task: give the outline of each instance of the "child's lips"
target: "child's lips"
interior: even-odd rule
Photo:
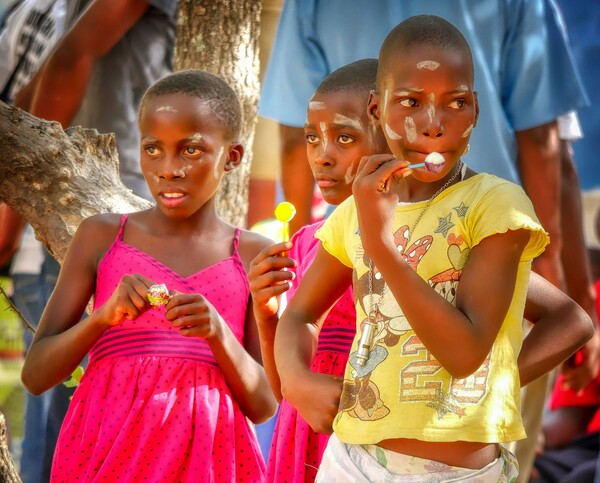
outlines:
[[[160,193],[160,197],[163,204],[164,205],[171,208],[177,206],[183,202],[186,197],[185,193],[179,192],[164,192]]]
[[[317,177],[316,180],[317,185],[321,188],[328,188],[333,186],[337,184],[337,180],[333,178],[329,177]]]

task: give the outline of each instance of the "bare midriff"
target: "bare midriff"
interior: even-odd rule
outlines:
[[[493,443],[486,443],[459,441],[449,442],[429,442],[413,439],[387,439],[376,444],[385,449],[403,454],[436,461],[452,466],[471,469],[481,469],[496,459],[499,454],[499,448],[497,444]]]

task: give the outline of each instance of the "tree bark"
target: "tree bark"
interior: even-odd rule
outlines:
[[[253,141],[259,93],[259,74],[258,41],[260,22],[261,0],[255,0],[180,0],[175,52],[176,70],[195,68],[205,70],[221,77],[230,84],[240,99],[243,117],[242,130],[240,140],[246,149],[243,162],[239,168],[226,176],[217,195],[217,208],[221,216],[233,224],[240,226],[245,225],[247,210],[247,193],[252,153],[251,149]]]
[[[136,196],[124,186],[119,177],[118,159],[114,134],[100,134],[95,130],[76,127],[63,131],[59,123],[46,121],[35,117],[17,108],[0,103],[0,150],[3,154],[0,166],[0,199],[22,214],[35,230],[38,238],[42,240],[56,259],[61,262],[73,234],[83,219],[98,213],[138,211],[150,206],[149,202]]]
[[[13,461],[9,453],[8,447],[6,423],[4,415],[0,412],[0,482],[7,483],[19,483],[22,481],[17,472]]]

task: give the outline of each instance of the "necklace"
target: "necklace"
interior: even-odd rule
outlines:
[[[368,287],[369,295],[369,312],[367,320],[365,322],[357,350],[356,359],[357,364],[361,366],[365,365],[369,358],[378,321],[382,318],[379,308],[388,288],[387,284],[384,282],[378,302],[373,302],[373,288],[374,266],[373,261],[369,259]],[[460,161],[454,174],[428,199],[418,215],[411,228],[408,235],[405,246],[405,250],[408,249],[410,241],[418,224],[427,210],[435,199],[441,193],[453,183],[462,172],[463,165],[462,161]]]

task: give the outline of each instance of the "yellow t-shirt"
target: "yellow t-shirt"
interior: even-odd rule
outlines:
[[[536,217],[531,203],[520,186],[487,174],[479,174],[445,189],[430,205],[409,237],[409,231],[426,203],[398,204],[395,217],[395,241],[407,261],[434,290],[453,304],[463,268],[468,259],[470,250],[486,237],[515,229],[529,229],[532,235],[521,257],[513,300],[488,357],[475,373],[463,379],[454,379],[429,352],[416,335],[390,291],[385,291],[380,307],[384,319],[378,323],[373,349],[365,366],[357,365],[356,351],[371,300],[377,302],[384,285],[376,266],[372,280],[372,300],[369,294],[369,261],[362,248],[354,199],[350,198],[337,208],[316,235],[329,253],[354,270],[354,293],[357,312],[357,330],[346,369],[339,412],[334,423],[334,430],[341,441],[352,444],[374,444],[384,439],[411,438],[428,441],[448,441],[507,442],[524,438],[525,434],[520,415],[519,381],[517,359],[522,343],[521,325],[532,259],[540,254],[548,242],[548,237]]]

